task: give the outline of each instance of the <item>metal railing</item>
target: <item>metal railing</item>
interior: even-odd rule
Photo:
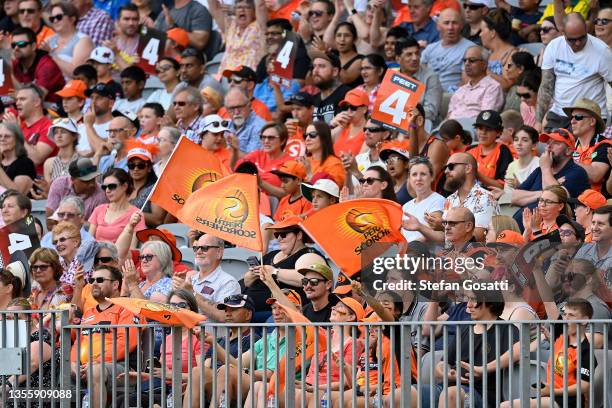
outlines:
[[[506,401],[518,400],[514,406],[529,407],[531,398],[538,407],[612,407],[612,352],[610,348],[611,320],[559,321],[428,322],[317,324],[317,329],[299,324],[252,324],[241,326],[225,324],[205,324],[190,332],[178,327],[165,327],[157,324],[109,325],[70,325],[67,312],[28,311],[16,316],[0,311],[0,385],[2,406],[89,407],[99,406],[120,407],[184,406],[213,407],[345,407],[354,406],[377,407],[458,407],[501,406]],[[546,397],[548,378],[556,378],[558,386],[555,400]],[[588,378],[588,387],[572,387],[575,378]],[[244,358],[226,360],[225,353],[240,356],[250,351]],[[482,375],[483,361],[489,362],[488,375]],[[569,339],[584,339],[585,334],[589,341],[570,344]],[[411,344],[423,344],[422,348],[412,349]],[[542,329],[550,333],[550,342]],[[438,331],[436,338],[427,334]],[[436,339],[442,344],[436,349]],[[210,346],[219,342],[225,346]]]

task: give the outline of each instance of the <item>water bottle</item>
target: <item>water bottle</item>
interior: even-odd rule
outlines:
[[[173,394],[171,393],[169,393],[167,397],[167,401],[166,406],[168,408],[173,408],[173,402],[174,404],[173,398]]]
[[[226,395],[224,391],[220,396],[218,406],[218,408],[227,408],[226,401]]]
[[[83,397],[82,402],[81,408],[89,408],[89,392],[87,391]]]
[[[323,396],[322,400],[321,398],[320,404],[321,408],[327,408],[328,406],[328,402],[326,396]]]

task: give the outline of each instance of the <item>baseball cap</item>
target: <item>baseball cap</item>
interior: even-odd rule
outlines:
[[[287,105],[297,105],[306,107],[310,107],[314,105],[313,99],[312,95],[306,92],[298,92],[290,97],[285,103]]]
[[[325,264],[320,263],[316,263],[304,268],[298,269],[298,273],[304,275],[308,272],[313,272],[317,273],[327,280],[333,280],[333,272],[330,267]]]
[[[326,59],[324,60],[326,60],[331,63],[332,67],[340,69],[341,67],[341,63],[338,55],[334,53],[330,52],[314,51],[310,53],[310,57],[313,62],[316,58]]]
[[[250,310],[254,312],[255,310],[255,305],[253,299],[249,295],[243,294],[234,294],[224,298],[223,303],[217,304],[217,309],[224,310],[228,307],[237,309],[238,308],[245,308]]]
[[[410,159],[409,153],[407,149],[403,145],[399,145],[396,143],[390,142],[392,143],[387,143],[383,145],[380,151],[379,156],[382,161],[386,161],[391,154],[391,153],[395,153],[408,160]]]
[[[293,215],[292,215],[266,227],[266,229],[284,229],[299,228],[299,224],[303,221],[299,216]]]
[[[496,243],[502,243],[514,245],[521,245],[525,244],[525,240],[523,236],[519,233],[515,231],[509,230],[500,231],[496,238]]]
[[[229,130],[230,121],[224,119],[220,116],[216,114],[207,115],[204,119],[204,123],[203,132],[219,133],[224,132]]]
[[[82,181],[89,181],[93,179],[99,175],[97,167],[89,158],[79,158],[69,163],[69,175],[74,178],[77,178]]]
[[[109,98],[114,99],[116,98],[116,94],[112,88],[108,85],[104,83],[98,83],[93,87],[85,91],[85,96],[90,97],[95,93],[101,96],[102,96]]]
[[[340,107],[345,107],[348,105],[357,107],[364,106],[369,106],[369,98],[368,94],[364,91],[359,89],[353,89],[347,92],[343,100],[339,104]]]
[[[136,147],[131,149],[130,149],[127,154],[127,160],[129,160],[133,158],[139,158],[145,161],[148,161],[153,162],[153,157],[150,151],[142,147]]]
[[[234,75],[247,80],[252,81],[256,81],[256,75],[254,71],[250,67],[241,65],[232,69],[227,69],[223,71],[223,76],[229,78]]]
[[[52,140],[54,139],[53,135],[54,129],[59,128],[67,130],[69,132],[77,134],[79,133],[76,123],[70,118],[56,118],[53,122],[48,131],[48,137]]]
[[[310,202],[312,202],[312,190],[317,190],[322,191],[334,197],[339,198],[339,188],[337,184],[332,180],[324,178],[317,180],[313,185],[306,183],[301,183],[301,191],[303,196]]]
[[[489,8],[490,9],[496,8],[495,2],[491,0],[468,0],[464,2],[465,4],[482,5],[483,5]]]
[[[167,37],[173,41],[178,45],[184,48],[188,47],[189,43],[189,41],[188,32],[183,29],[179,28],[173,28],[167,31]]]
[[[71,80],[59,91],[55,93],[62,98],[77,97],[82,99],[86,99],[86,94],[87,86],[84,81],[80,80]]]
[[[539,135],[539,141],[543,143],[548,143],[550,139],[564,143],[573,151],[575,148],[575,138],[572,133],[567,130],[568,129],[559,128],[550,133],[544,133]]]
[[[92,60],[99,63],[106,64],[113,64],[115,57],[114,52],[109,48],[104,46],[100,46],[93,49],[89,56],[88,60]]]
[[[138,128],[139,130],[140,126],[139,120],[137,116],[134,112],[126,110],[113,110],[112,112],[112,116],[115,117],[124,117],[131,121],[137,130]]]
[[[585,237],[585,229],[578,223],[572,219],[563,214],[560,214],[556,219],[556,225],[560,228],[563,224],[567,224],[571,225],[574,230],[579,241],[584,241]]]
[[[575,199],[571,197],[567,200],[571,203],[575,205],[582,205],[594,210],[601,207],[606,206],[607,202],[606,198],[600,193],[592,189],[587,189]]]
[[[303,164],[297,161],[293,160],[288,160],[276,169],[269,172],[280,177],[287,176],[294,177],[301,180],[305,179],[307,175],[306,170]]]
[[[137,239],[141,242],[145,242],[150,241],[152,236],[158,237],[164,242],[169,245],[172,253],[172,260],[175,262],[180,262],[182,259],[182,255],[180,251],[176,245],[176,238],[169,230],[162,228],[152,228],[139,231],[136,234]]]
[[[283,294],[285,294],[289,300],[301,309],[302,305],[301,297],[298,293],[298,292],[292,289],[282,289]],[[276,298],[272,297],[271,297],[266,300],[266,304],[270,305],[274,304],[277,300]]]
[[[365,311],[362,305],[356,300],[350,297],[345,297],[338,300],[345,305],[347,307],[356,315],[356,319],[357,321],[361,321],[364,319],[365,315]]]
[[[473,126],[476,127],[480,126],[495,130],[503,130],[502,118],[498,112],[493,110],[484,110],[479,113]]]

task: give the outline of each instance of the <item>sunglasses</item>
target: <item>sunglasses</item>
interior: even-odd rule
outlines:
[[[90,284],[96,283],[101,284],[105,281],[113,281],[113,279],[105,278],[101,277],[93,278],[95,277],[91,277],[87,279],[87,282]]]
[[[573,230],[569,229],[559,229],[559,235],[563,237],[567,237],[569,236],[576,235],[576,234]]]
[[[77,238],[75,237],[62,237],[52,241],[53,246],[55,246],[59,243],[63,243],[62,244],[67,241],[67,240]]]
[[[32,265],[31,268],[32,271],[43,271],[47,270],[50,266],[49,264],[40,264],[36,265]]]
[[[274,232],[274,235],[275,239],[279,240],[280,239],[284,239],[290,234],[295,232],[293,231],[277,231],[279,232]]]
[[[94,263],[97,264],[103,263],[104,264],[112,262],[115,259],[112,257],[97,257],[95,258],[94,259]]]
[[[381,127],[365,127],[363,128],[364,132],[375,133],[377,133],[385,131],[385,128]]]
[[[24,48],[29,45],[33,43],[32,41],[19,41],[11,43],[11,46],[13,49],[18,48]]]
[[[358,110],[361,106],[357,106],[349,105],[346,107],[346,111],[347,110],[354,112]]]
[[[187,105],[187,102],[185,101],[173,101],[173,106],[176,106],[183,107]]]
[[[152,261],[152,259],[156,256],[153,254],[148,254],[146,255],[141,255],[140,254],[139,259],[142,263],[143,261],[147,263]]]
[[[201,250],[201,251],[206,252],[210,250],[212,248],[220,248],[219,246],[215,246],[207,245],[200,246],[194,245],[192,248],[194,252],[195,253]]]
[[[163,73],[168,71],[169,70],[173,68],[173,66],[171,65],[160,65],[155,69],[157,73]]]
[[[542,27],[540,30],[540,32],[546,34],[553,30],[557,31],[555,27]]]
[[[49,17],[49,21],[52,23],[61,21],[63,19],[64,15],[65,14],[57,14],[59,15],[51,16]]]
[[[484,5],[482,4],[468,4],[464,3],[463,6],[463,8],[467,10],[468,9],[473,11],[478,10],[484,7]]]
[[[463,63],[468,63],[472,64],[483,60],[480,58],[463,58]]]
[[[576,115],[572,115],[571,119],[578,121],[580,121],[585,120],[583,119],[590,117],[585,115],[579,114],[574,114]]]
[[[575,44],[583,41],[587,39],[587,34],[584,35],[576,38],[571,38],[565,37],[566,41],[571,44]]]
[[[467,163],[463,163],[459,162],[457,163],[449,163],[444,166],[444,170],[449,169],[447,170],[452,171],[454,170],[456,166],[461,165],[467,165]]]
[[[35,14],[38,10],[30,8],[22,8],[24,9],[19,9],[19,14]]]
[[[573,272],[568,272],[566,273],[561,275],[560,278],[561,282],[565,281],[569,282],[574,281],[576,280],[578,276],[583,277],[581,278],[585,279],[584,275],[575,273]]]
[[[272,141],[273,140],[281,138],[278,136],[260,135],[260,140],[265,141],[263,140],[268,140]]]
[[[314,16],[319,17],[323,16],[324,12],[319,10],[312,10],[308,12],[308,16],[309,18]]]
[[[117,189],[119,185],[116,183],[111,183],[107,184],[103,184],[100,186],[103,191],[110,190],[108,191],[113,191]]]
[[[238,85],[245,81],[245,79],[243,78],[236,77],[232,77],[229,79],[229,83],[233,84],[237,84]]]
[[[521,98],[525,99],[529,99],[531,98],[531,94],[529,93],[520,93],[518,92],[515,94]]]
[[[311,132],[309,132],[304,134],[304,138],[307,139],[311,138],[313,139],[318,137],[320,135],[315,131]]]
[[[595,25],[599,25],[604,26],[608,24],[612,21],[612,19],[602,18],[598,18],[594,20]]]
[[[326,279],[318,278],[302,278],[301,283],[302,281],[302,286],[306,286],[310,284],[311,287],[317,286],[320,282],[324,282],[325,280]]]
[[[182,309],[187,309],[188,307],[188,303],[183,301],[184,302],[170,302],[169,305],[172,306]]]
[[[65,212],[59,212],[58,211],[57,216],[62,219],[66,218],[67,219],[71,219],[79,215],[80,214]]]
[[[458,221],[446,220],[442,220],[444,221],[441,221],[442,226],[447,227],[447,226],[454,227],[459,224],[461,223],[465,223],[467,221],[462,220]]]
[[[363,178],[359,179],[360,184],[363,184],[372,185],[377,181],[382,181],[382,179],[373,177],[369,177],[367,178]]]
[[[127,166],[129,170],[140,169],[138,170],[143,170],[147,168],[149,164],[145,163],[129,163]]]

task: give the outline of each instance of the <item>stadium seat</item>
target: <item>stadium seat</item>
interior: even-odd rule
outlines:
[[[192,249],[185,246],[180,246],[179,249],[182,255],[182,259],[181,263],[182,263],[193,269],[195,269],[195,255]]]
[[[520,398],[521,373],[518,362],[510,368],[507,368],[501,371],[502,381],[502,401],[506,401]],[[541,361],[531,360],[529,366],[524,368],[525,371],[529,377],[529,387],[531,388],[536,386],[538,379],[537,374],[540,370],[540,382],[545,383],[546,381],[546,373],[547,363]],[[536,397],[536,393],[532,391],[530,397]]]
[[[541,49],[545,47],[543,43],[537,42],[539,43],[525,43],[518,46],[519,49],[524,49],[535,57],[539,55]]]
[[[609,391],[612,389],[612,374],[610,374],[612,367],[612,350],[607,351],[607,362],[605,362],[606,357],[605,350],[599,349],[594,351],[594,356],[597,361],[597,366],[592,374],[592,385],[594,388],[594,396],[593,407],[598,408],[604,406],[604,401],[608,407],[612,406],[612,392]],[[604,369],[608,369],[607,384],[604,383]],[[607,401],[603,400],[607,397]],[[608,390],[608,393],[604,391]]]
[[[46,223],[46,210],[47,199],[43,200],[31,200],[32,208],[31,215],[40,220],[43,226],[43,234],[47,232]]]
[[[422,381],[422,384],[430,384],[431,382],[432,374],[434,379],[434,383],[436,383],[435,377],[434,373],[435,367],[442,359],[444,355],[444,350],[439,350],[437,351],[432,351],[428,352],[422,356],[421,361],[421,366],[420,377]],[[433,355],[433,361],[431,360]]]
[[[177,223],[171,224],[164,224],[159,226],[159,228],[163,228],[168,230],[175,236],[177,240],[176,244],[179,248],[183,246],[187,247],[189,242],[188,235],[189,227],[183,224]]]
[[[259,259],[261,254],[244,248],[236,247],[234,248],[225,248],[221,266],[223,270],[239,280],[242,279],[249,267],[246,259],[251,256],[255,256]]]

